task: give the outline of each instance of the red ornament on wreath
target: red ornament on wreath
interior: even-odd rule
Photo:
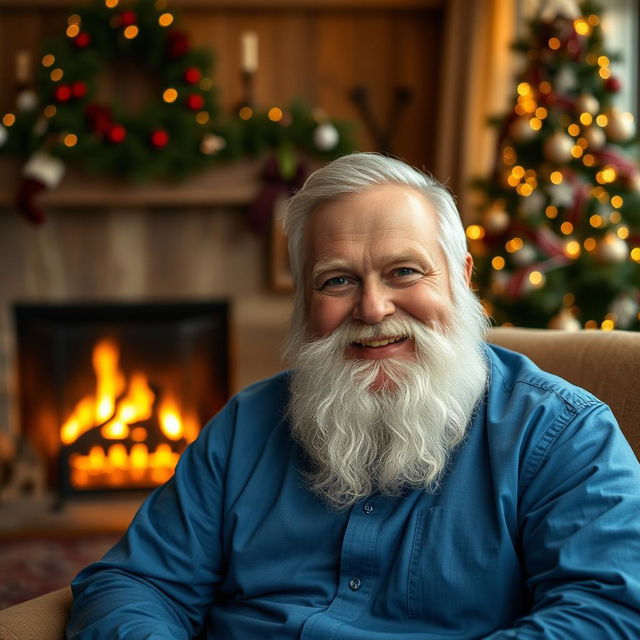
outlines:
[[[106,136],[111,128],[112,124],[112,117],[111,110],[106,107],[93,103],[89,103],[85,109],[85,116],[91,129],[96,133],[103,136]]]
[[[120,15],[120,22],[121,26],[125,27],[130,26],[136,24],[137,17],[135,12],[131,10],[124,10]]]
[[[151,142],[154,147],[159,149],[164,147],[168,144],[169,140],[169,134],[165,130],[159,129],[153,132],[151,136]]]
[[[167,53],[170,58],[175,59],[182,57],[189,51],[188,39],[185,33],[179,30],[173,29],[167,33]]]
[[[191,67],[186,69],[184,73],[184,79],[187,83],[195,85],[200,81],[202,75],[199,69],[195,67]]]
[[[195,111],[201,110],[204,106],[204,99],[202,95],[198,94],[192,94],[187,97],[186,103],[189,108]]]
[[[59,102],[66,102],[70,100],[72,96],[72,91],[70,85],[59,85],[55,90],[55,99]]]
[[[85,32],[81,32],[75,37],[74,42],[75,46],[82,49],[86,48],[90,44],[91,40],[89,33]]]
[[[71,90],[73,97],[79,99],[85,97],[87,93],[87,84],[81,81],[76,81],[71,86]]]
[[[119,144],[123,142],[126,137],[126,129],[121,125],[116,124],[109,129],[108,136],[109,141],[115,144]]]

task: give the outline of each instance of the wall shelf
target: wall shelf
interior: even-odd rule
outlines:
[[[58,188],[44,193],[36,199],[43,208],[93,208],[152,207],[168,208],[175,207],[247,206],[256,197],[261,185],[260,174],[264,162],[260,160],[243,160],[230,165],[213,165],[181,182],[152,182],[136,185],[114,178],[88,176],[76,169],[68,169]],[[17,186],[20,179],[20,165],[15,159],[0,158],[0,208],[13,208]]]

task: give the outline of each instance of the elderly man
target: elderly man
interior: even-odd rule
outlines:
[[[68,628],[68,638],[188,638],[200,633],[208,639],[359,640],[514,638],[640,638],[640,468],[608,408],[588,393],[538,369],[525,357],[484,343],[486,323],[479,302],[469,289],[472,262],[454,201],[439,183],[401,162],[373,154],[356,154],[339,159],[313,174],[290,204],[286,220],[296,291],[293,323],[286,351],[293,369],[250,387],[233,398],[182,457],[173,479],[147,499],[122,541],[99,562],[85,569],[73,582],[75,600]]]

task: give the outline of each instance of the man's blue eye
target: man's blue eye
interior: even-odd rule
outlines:
[[[347,284],[347,278],[346,278],[342,276],[338,276],[329,279],[325,282],[323,286],[325,287],[340,286]]]
[[[400,276],[402,276],[411,275],[415,273],[415,270],[411,268],[405,267],[401,268],[398,268],[395,273]]]

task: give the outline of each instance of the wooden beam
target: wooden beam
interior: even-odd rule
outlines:
[[[239,11],[250,10],[270,11],[298,9],[296,10],[337,10],[341,9],[350,10],[356,9],[365,10],[421,10],[442,8],[446,4],[446,0],[271,0],[267,2],[263,0],[170,0],[168,8],[204,9],[217,10],[235,10]],[[0,10],[7,9],[73,9],[83,3],[76,0],[0,0]]]

